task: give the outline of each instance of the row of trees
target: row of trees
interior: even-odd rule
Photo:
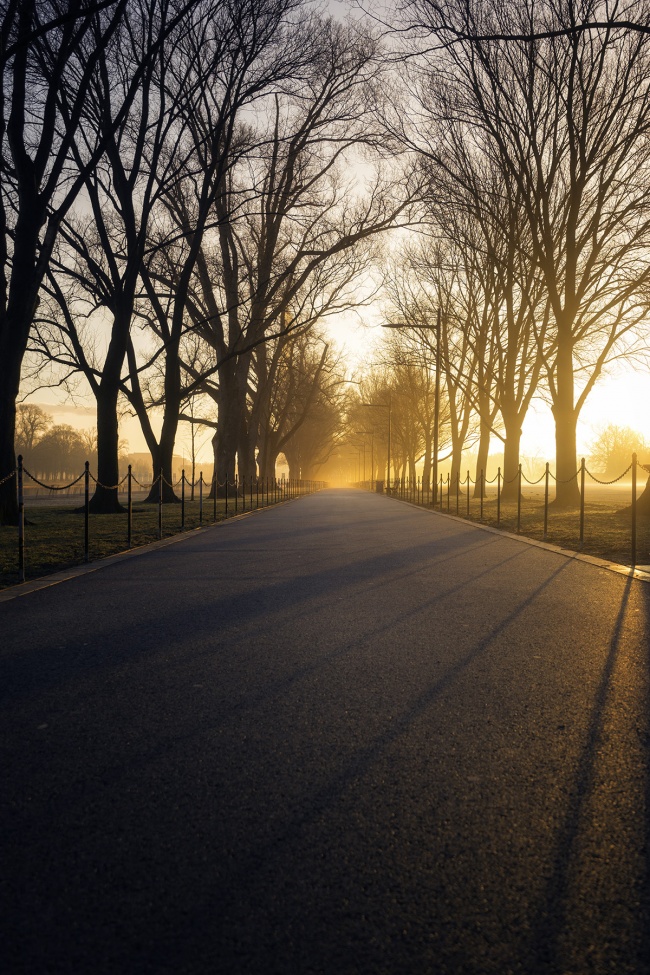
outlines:
[[[344,376],[322,329],[327,316],[371,298],[383,234],[406,224],[418,228],[385,273],[386,318],[403,329],[390,345],[392,389],[370,374],[357,404],[347,405],[353,437],[369,427],[368,411],[389,404],[397,444],[411,472],[421,450],[427,479],[433,465],[436,382],[443,388],[437,456],[449,451],[454,475],[469,436],[476,438],[482,467],[494,436],[503,440],[505,479],[514,485],[523,420],[534,396],[546,396],[555,415],[558,503],[576,502],[576,426],[581,409],[609,361],[641,352],[650,281],[650,10],[645,0],[408,0],[395,16],[401,46],[388,56],[373,30],[358,19],[344,24],[316,15],[307,0],[2,0],[1,204],[3,277],[0,299],[0,475],[14,464],[15,403],[26,361],[31,382],[85,383],[97,400],[98,486],[93,510],[117,510],[118,410],[125,406],[138,417],[156,472],[169,479],[179,421],[212,426],[217,484],[233,473],[270,475],[281,450],[297,476],[310,474],[340,436]],[[16,515],[10,483],[0,490],[0,519]]]
[[[497,436],[504,444],[504,475],[514,490],[522,426],[533,397],[544,395],[555,416],[557,503],[577,503],[576,426],[581,409],[608,363],[647,348],[646,317],[650,292],[650,12],[647,4],[588,0],[446,0],[414,0],[404,6],[402,23],[410,46],[404,68],[409,85],[401,110],[386,118],[394,133],[421,159],[429,189],[422,238],[405,248],[389,283],[390,317],[407,327],[402,345],[423,364],[436,353],[433,326],[441,310],[439,361],[449,399],[454,476],[472,413],[478,422],[478,466],[485,467],[491,437]]]
[[[14,460],[15,403],[27,350],[40,381],[44,358],[54,365],[58,383],[84,379],[97,401],[98,486],[92,509],[117,509],[118,404],[124,400],[138,417],[156,469],[170,481],[172,452],[179,422],[198,395],[215,403],[215,465],[219,482],[238,465],[242,477],[252,473],[259,452],[264,474],[269,472],[293,421],[276,403],[287,362],[295,362],[289,383],[301,376],[301,401],[323,399],[334,364],[331,352],[300,340],[327,316],[356,302],[355,284],[377,256],[375,242],[384,231],[406,221],[418,191],[413,174],[393,166],[374,111],[383,64],[375,36],[359,23],[341,24],[315,14],[308,0],[24,0],[3,0],[1,29],[4,85],[0,126],[2,153],[3,292],[0,309],[0,470],[11,470]],[[0,498],[1,517],[13,515],[13,493],[6,487]],[[349,164],[363,153],[363,187]],[[151,423],[154,406],[163,412],[160,431]]]

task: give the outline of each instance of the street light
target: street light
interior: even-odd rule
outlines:
[[[388,421],[387,464],[387,489],[389,494],[391,483],[390,479],[391,443],[391,395],[389,392],[389,399],[388,403],[372,403],[362,402],[361,405],[373,408],[388,408]]]
[[[356,435],[364,437],[369,435],[371,438],[371,462],[370,467],[371,475],[370,482],[374,476],[374,431],[356,431]],[[365,482],[365,440],[363,441],[364,457],[364,484]]]
[[[437,504],[438,476],[439,428],[440,398],[440,344],[441,322],[441,312],[439,307],[435,326],[425,325],[411,326],[404,323],[382,323],[382,327],[399,329],[404,328],[419,328],[425,330],[435,330],[436,335],[435,354],[435,376],[434,409],[433,452],[433,504]]]

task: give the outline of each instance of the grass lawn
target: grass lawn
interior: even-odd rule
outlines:
[[[26,511],[25,549],[26,579],[34,579],[84,562],[84,514],[75,508],[33,504]],[[629,515],[622,513],[623,502],[599,503],[586,501],[584,545],[579,544],[579,509],[557,510],[549,506],[547,541],[562,548],[596,556],[626,565],[631,565],[631,521]],[[127,550],[127,514],[114,515],[91,515],[89,526],[89,557],[92,561]],[[0,526],[0,589],[19,583],[17,533],[15,527]],[[140,501],[133,504],[132,548],[158,539],[158,507]],[[543,541],[544,506],[539,497],[522,499],[520,534]],[[497,503],[494,497],[484,499],[482,520],[479,499],[470,499],[470,519],[497,528]],[[650,565],[650,518],[639,518],[637,525],[637,565]],[[165,504],[163,508],[163,538],[181,532],[181,504]],[[502,503],[499,528],[514,534],[517,530],[517,503]],[[199,501],[187,501],[185,507],[185,531],[199,527]],[[203,500],[203,525],[213,523],[213,501]],[[455,497],[450,498],[449,510],[444,496],[442,511],[456,514]],[[225,519],[225,500],[218,500],[217,521]],[[459,516],[467,517],[467,501],[464,495],[459,502]],[[234,515],[234,499],[230,497],[228,515]],[[242,501],[238,500],[238,512],[242,512]],[[251,506],[247,497],[246,511]]]
[[[74,507],[59,507],[33,504],[26,506],[25,551],[26,579],[31,580],[84,562],[84,514]],[[89,558],[92,561],[127,550],[127,513],[114,515],[89,515]],[[0,589],[19,583],[17,527],[0,526]],[[133,504],[132,548],[158,540],[158,505],[138,502]],[[181,504],[163,504],[163,538],[181,532]],[[199,527],[199,501],[185,503],[185,531]],[[213,523],[214,502],[203,499],[203,526]],[[224,500],[219,500],[217,506],[217,521],[223,520],[226,516]],[[229,501],[228,516],[235,514],[233,497]],[[242,512],[241,497],[238,501],[238,513]],[[250,506],[250,497],[246,498],[246,511]],[[253,496],[253,509],[257,505]]]
[[[623,510],[630,502],[614,503],[585,502],[583,546],[580,546],[580,509],[555,509],[550,503],[548,514],[547,536],[544,540],[544,502],[539,498],[522,498],[521,509],[520,534],[540,541],[544,541],[562,548],[583,553],[626,565],[631,566],[631,516]],[[481,519],[480,500],[471,498],[469,519],[484,524],[517,534],[517,502],[501,504],[500,521],[497,520],[497,498],[491,497],[483,500],[483,515]],[[637,565],[650,565],[650,518],[637,518]],[[448,510],[446,494],[441,511],[456,515],[456,499],[452,496]],[[467,518],[467,500],[465,495],[459,499],[458,516]]]

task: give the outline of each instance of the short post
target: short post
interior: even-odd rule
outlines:
[[[216,464],[213,473],[213,522],[217,522],[217,503],[218,483],[217,479]]]
[[[631,530],[631,564],[634,569],[637,557],[636,545],[637,541],[637,454],[633,452],[632,459],[632,508],[631,513],[632,517]]]
[[[89,560],[89,479],[89,462],[85,461],[84,478],[84,560],[87,564]]]
[[[499,465],[497,476],[497,526],[500,526],[501,506],[501,468]]]
[[[163,493],[163,471],[161,466],[159,473],[159,486],[158,509],[158,536],[159,540],[162,539],[162,515]]]
[[[447,477],[447,510],[449,513],[450,507],[450,472],[448,472]]]
[[[128,464],[127,481],[127,548],[132,548],[132,465]]]
[[[253,475],[251,472],[250,481],[250,510],[252,510],[253,506]]]
[[[582,550],[584,542],[584,526],[585,504],[585,460],[584,456],[581,460],[580,471],[580,530],[579,546]]]
[[[244,474],[241,481],[242,497],[242,511],[245,512],[246,510],[246,489],[245,474]]]
[[[466,493],[467,497],[466,499],[467,515],[468,519],[470,515],[470,472],[468,468],[467,473],[467,482]]]
[[[456,476],[456,515],[459,516],[459,505],[460,483],[460,473],[458,468]]]
[[[440,509],[442,512],[443,508],[443,475],[441,472],[440,477]]]
[[[483,521],[483,509],[484,487],[484,472],[482,468],[480,474],[480,520]]]
[[[259,475],[256,479],[256,509],[259,509]]]
[[[546,541],[548,534],[548,514],[549,492],[549,462],[546,462],[545,473],[545,492],[544,515],[544,523],[543,540]]]
[[[184,531],[185,527],[185,471],[186,470],[182,469],[181,476],[181,531]]]
[[[227,519],[228,515],[229,487],[229,479],[228,474],[226,471],[225,482],[225,518]]]
[[[235,515],[238,511],[238,489],[239,483],[238,485],[239,479],[238,474],[236,474],[234,478],[234,487],[235,509]]]
[[[20,582],[25,582],[25,537],[24,494],[23,471],[23,456],[19,455],[17,459],[18,464],[17,471],[17,489],[18,511],[18,562],[19,578]]]
[[[517,534],[521,533],[520,532],[521,522],[521,495],[522,473],[522,467],[521,462],[518,467],[517,482]]]
[[[199,525],[202,525],[203,519],[203,479],[202,472],[200,472],[199,481]]]

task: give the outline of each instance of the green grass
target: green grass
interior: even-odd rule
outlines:
[[[26,579],[31,580],[84,562],[84,514],[71,507],[30,505],[27,510],[28,523],[25,532]],[[631,565],[631,525],[629,515],[621,513],[621,505],[586,502],[584,544],[580,549],[579,528],[579,509],[559,510],[549,507],[547,542],[562,548],[596,556],[625,565]],[[127,549],[127,514],[114,515],[91,515],[89,525],[89,557],[92,562]],[[17,533],[15,527],[0,526],[0,589],[19,583]],[[132,548],[158,539],[158,506],[138,502],[133,505]],[[522,499],[520,533],[525,536],[543,541],[544,507],[540,499]],[[470,519],[497,528],[497,504],[494,498],[484,500],[482,520],[479,499],[470,499]],[[637,528],[637,565],[650,564],[650,518],[639,518]],[[163,505],[163,538],[179,533],[181,529],[181,504]],[[499,528],[509,532],[517,532],[517,503],[502,503]],[[185,508],[185,531],[199,527],[199,503],[187,501]],[[203,525],[213,522],[213,501],[203,500]],[[225,519],[225,501],[218,500],[217,520]],[[467,502],[465,496],[460,498],[459,515],[466,518]],[[449,513],[456,514],[455,498],[451,497]],[[229,499],[229,517],[234,514],[234,498]],[[442,511],[448,512],[445,494]],[[238,503],[238,514],[242,511],[241,498]],[[245,508],[249,511],[250,497]]]
[[[544,541],[562,548],[594,556],[625,565],[631,565],[631,516],[623,511],[623,505],[585,502],[583,545],[580,545],[580,508],[558,509],[549,504],[547,536],[544,540],[544,503],[539,499],[522,498],[521,508],[520,534],[540,541]],[[517,502],[501,504],[500,521],[497,520],[497,503],[495,498],[484,499],[482,519],[480,509],[480,500],[471,498],[469,519],[512,533],[517,533]],[[637,565],[650,564],[650,519],[646,517],[637,519]],[[443,500],[442,512],[456,515],[456,498],[451,497],[448,511],[446,493]],[[467,518],[467,500],[465,495],[460,498],[458,516]]]
[[[25,551],[26,580],[30,580],[84,563],[84,514],[71,507],[62,507],[33,505],[26,506]],[[92,561],[127,550],[127,514],[89,516],[89,560]],[[19,583],[17,527],[0,526],[0,589]],[[158,505],[139,502],[133,504],[132,548],[158,540]],[[181,532],[181,504],[163,504],[163,537],[168,537]],[[199,500],[185,504],[185,531],[199,527]],[[203,526],[213,523],[213,501],[203,500]],[[217,521],[225,519],[225,501],[220,499],[217,504]],[[235,515],[234,500],[229,498],[228,517]],[[238,502],[238,513],[242,512],[241,497]],[[246,511],[250,506],[250,497],[246,498]],[[253,509],[257,505],[253,496]]]

